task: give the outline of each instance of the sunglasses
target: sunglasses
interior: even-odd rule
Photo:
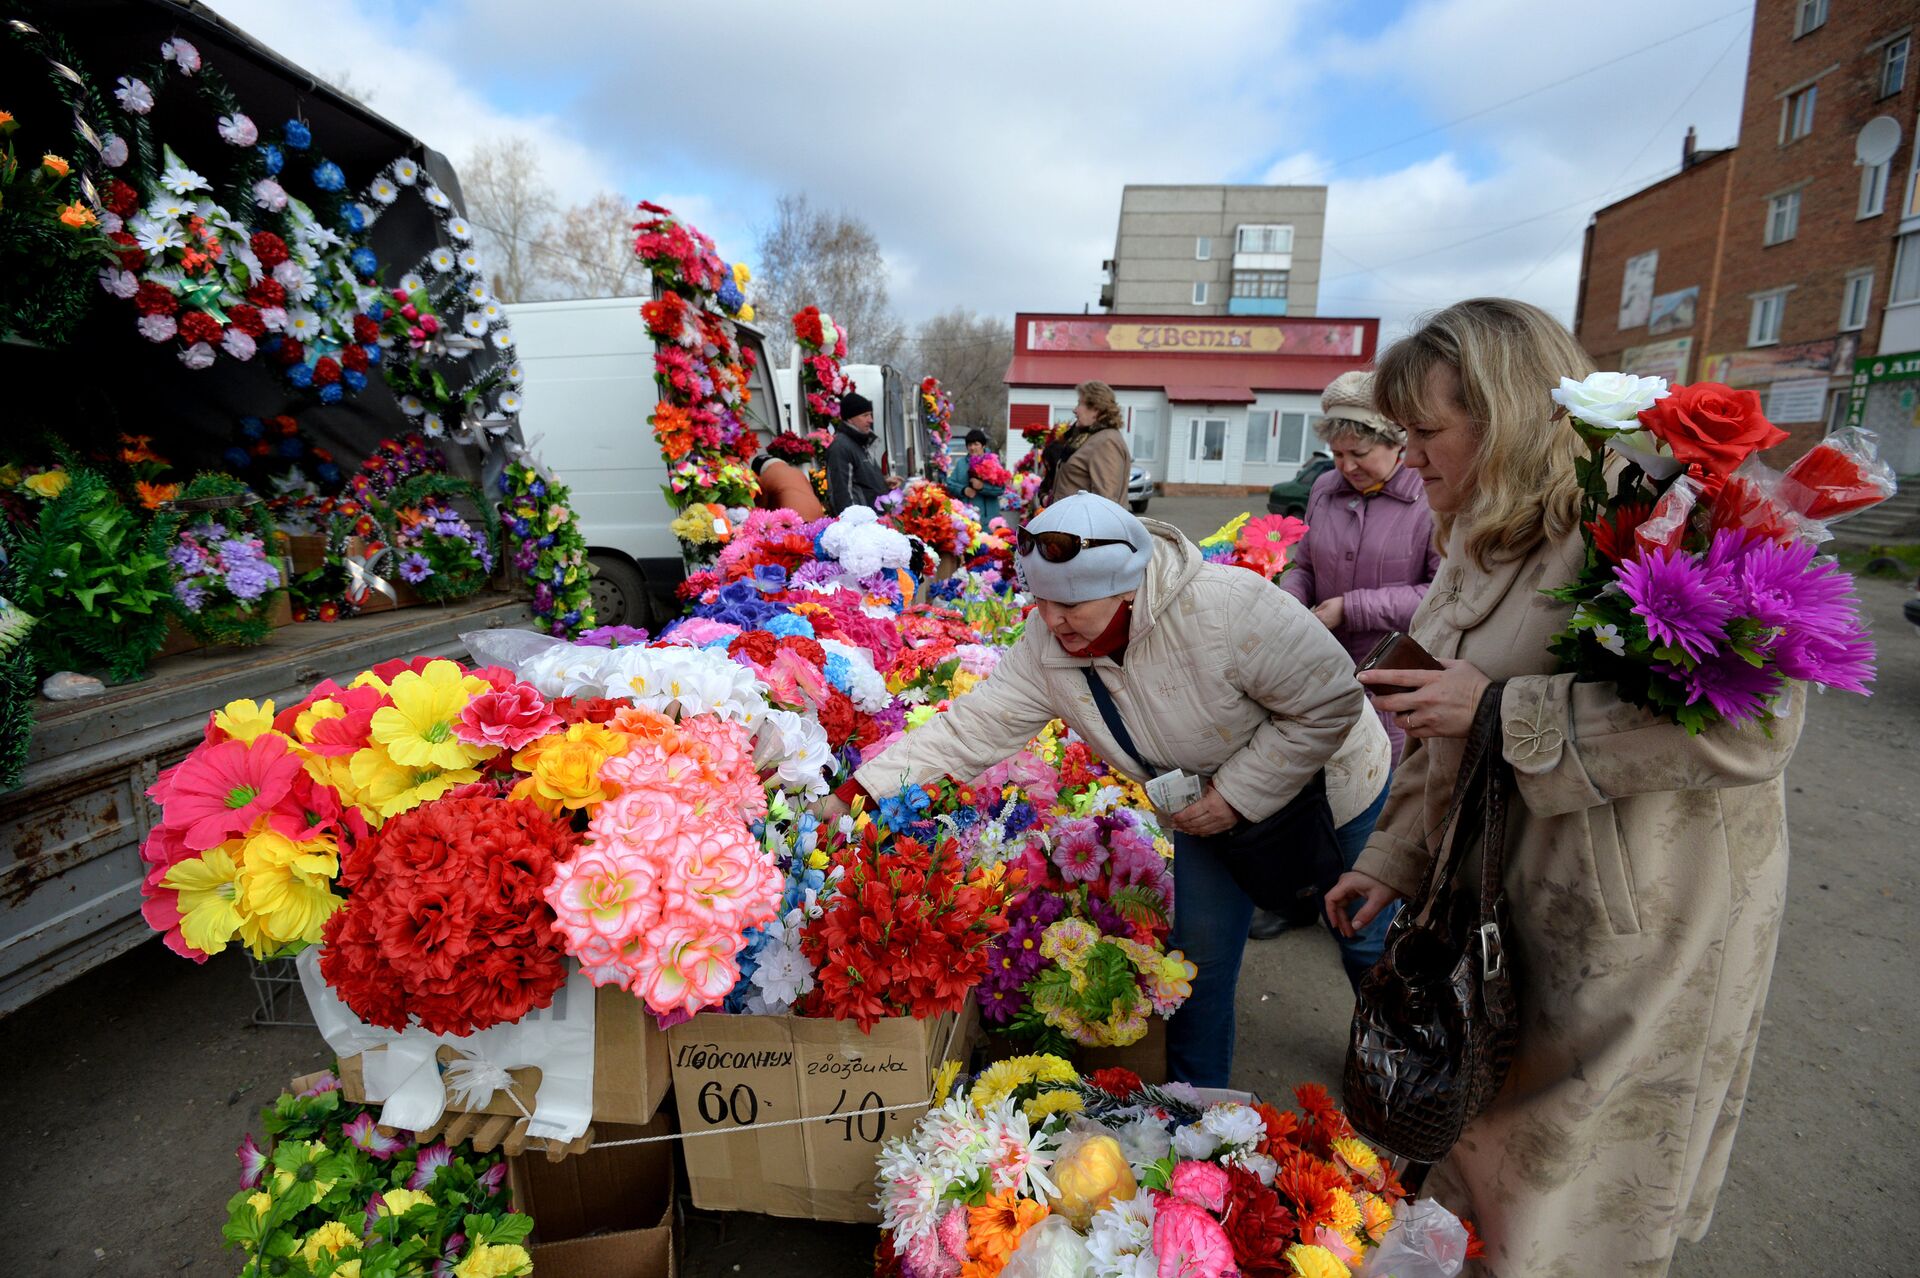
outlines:
[[[1137,549],[1127,539],[1097,538],[1086,538],[1076,534],[1054,531],[1034,533],[1022,527],[1017,534],[1017,550],[1020,555],[1031,555],[1037,551],[1046,562],[1058,564],[1073,560],[1082,550],[1109,545],[1124,545],[1130,550]]]

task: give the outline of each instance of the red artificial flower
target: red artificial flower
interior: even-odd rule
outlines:
[[[349,1007],[370,1023],[400,1030],[414,1017],[430,1032],[461,1035],[518,1019],[534,1008],[547,1006],[566,978],[565,959],[542,894],[557,864],[572,854],[577,838],[567,823],[526,802],[469,795],[444,797],[403,813],[344,853],[340,875],[349,903],[327,921],[321,973]]]
[[[284,308],[287,301],[285,289],[278,281],[267,279],[255,283],[247,292],[248,300],[257,306],[263,308]]]
[[[1789,540],[1796,534],[1800,520],[1753,480],[1744,475],[1734,475],[1727,480],[1714,500],[1712,510],[1712,528],[1715,532],[1736,528],[1781,544]]]
[[[1295,1088],[1296,1099],[1307,1118],[1301,1129],[1301,1135],[1296,1143],[1319,1158],[1330,1158],[1332,1141],[1352,1135],[1352,1129],[1345,1116],[1339,1110],[1323,1086],[1317,1083],[1304,1083]]]
[[[1117,1099],[1125,1100],[1141,1090],[1143,1085],[1139,1074],[1121,1067],[1107,1067],[1093,1072],[1086,1080],[1090,1085]]]
[[[857,711],[851,699],[836,688],[830,692],[827,702],[818,708],[818,718],[831,746],[837,750],[845,746],[852,737],[857,725]]]
[[[257,340],[265,335],[267,329],[258,308],[248,303],[238,303],[228,308],[229,319],[232,327]]]
[[[681,337],[685,324],[685,302],[678,294],[669,292],[656,299],[642,305],[642,315],[652,336],[676,342]]]
[[[132,234],[123,230],[109,233],[108,238],[116,247],[114,251],[122,269],[131,272],[137,272],[144,268],[147,261],[147,254]]]
[[[325,624],[339,620],[340,614],[340,605],[334,601],[326,601],[319,605],[317,619]]]
[[[1262,1119],[1265,1125],[1265,1134],[1257,1152],[1277,1158],[1282,1150],[1292,1146],[1292,1136],[1298,1126],[1298,1117],[1290,1110],[1282,1111],[1257,1100],[1251,1106]]]
[[[305,349],[303,344],[294,338],[286,338],[275,353],[277,361],[282,365],[290,367],[296,364],[303,363],[305,359]]]
[[[341,367],[338,361],[329,356],[323,356],[315,363],[313,371],[313,380],[316,385],[326,385],[336,383],[341,379]]]
[[[625,699],[592,698],[586,699],[558,698],[551,703],[553,711],[567,724],[590,722],[603,724],[612,720],[617,713],[629,704]]]
[[[355,342],[362,345],[376,344],[380,336],[380,326],[367,314],[356,314],[351,322]]]
[[[278,235],[269,231],[258,231],[251,236],[250,245],[254,254],[259,260],[263,268],[270,272],[276,266],[289,260],[290,254],[285,241]]]
[[[499,747],[508,752],[515,751],[560,728],[562,720],[533,686],[525,683],[516,683],[507,688],[483,693],[470,700],[455,722],[453,733],[457,739],[470,745]]]
[[[1862,450],[1851,446],[1849,439],[1831,438],[1821,441],[1788,468],[1781,485],[1783,495],[1806,517],[1818,520],[1834,519],[1885,501],[1894,491],[1890,468]]]
[[[676,588],[676,595],[679,599],[687,601],[697,599],[710,589],[717,589],[720,585],[719,574],[711,569],[689,574]]]
[[[393,659],[377,664],[368,671],[373,677],[384,683],[391,683],[393,679],[403,672],[423,674],[429,664],[439,659],[431,656],[421,656],[410,659]]]
[[[154,281],[142,281],[137,287],[133,300],[137,311],[143,316],[152,315],[175,315],[178,310],[178,302],[173,293],[164,286]]]
[[[1483,1241],[1471,1221],[1461,1217],[1461,1222],[1467,1234],[1468,1241],[1465,1258],[1471,1261],[1484,1260],[1486,1252]]]
[[[1646,519],[1651,512],[1651,506],[1646,503],[1626,503],[1599,520],[1587,522],[1584,526],[1594,542],[1597,551],[1607,562],[1618,565],[1636,554],[1634,532]]]
[[[745,631],[730,641],[727,649],[729,657],[739,661],[743,654],[748,661],[757,666],[765,667],[772,663],[779,649],[778,639],[767,631]]]
[[[825,650],[816,640],[803,635],[781,637],[778,642],[778,649],[794,652],[817,668],[824,668],[827,657]]]
[[[340,356],[340,364],[344,369],[357,372],[365,372],[369,365],[368,357],[365,349],[358,345],[345,347]]]
[[[1332,1226],[1335,1218],[1335,1191],[1350,1191],[1349,1181],[1338,1169],[1305,1151],[1293,1150],[1278,1158],[1279,1168],[1275,1176],[1273,1190],[1290,1208],[1302,1233],[1307,1235],[1323,1226]]]
[[[113,178],[108,183],[104,201],[106,209],[124,219],[132,216],[139,206],[139,194],[134,188],[119,178]]]
[[[1228,1167],[1229,1189],[1220,1222],[1231,1246],[1234,1259],[1243,1278],[1291,1278],[1295,1271],[1283,1254],[1287,1246],[1298,1239],[1298,1223],[1273,1190],[1261,1184],[1259,1178],[1242,1167]]]
[[[220,342],[223,335],[222,325],[213,316],[202,310],[190,310],[181,316],[179,322],[179,335],[184,343],[190,345],[202,342],[212,344]]]
[[[1736,390],[1716,382],[1674,387],[1669,395],[1639,415],[1643,426],[1668,445],[1676,459],[1690,466],[1711,493],[1751,455],[1785,441],[1789,437],[1765,418],[1758,393],[1751,390]]]

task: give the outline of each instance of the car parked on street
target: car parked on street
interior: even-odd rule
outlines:
[[[1134,464],[1130,469],[1127,492],[1130,508],[1135,514],[1146,513],[1154,490],[1153,482],[1147,470],[1142,465]]]
[[[1332,458],[1323,454],[1314,456],[1292,479],[1274,484],[1269,491],[1267,509],[1269,514],[1302,517],[1305,513],[1309,496],[1315,482],[1333,466]]]

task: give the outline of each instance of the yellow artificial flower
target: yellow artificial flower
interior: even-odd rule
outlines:
[[[334,1269],[330,1278],[362,1278],[362,1260],[358,1256],[343,1262]]]
[[[532,1273],[532,1262],[526,1250],[518,1244],[482,1244],[476,1246],[453,1268],[454,1278],[517,1278]]]
[[[937,1106],[945,1102],[951,1093],[954,1082],[962,1066],[958,1060],[948,1059],[935,1069],[932,1076],[932,1103]]]
[[[1316,1245],[1296,1243],[1286,1248],[1284,1256],[1298,1278],[1351,1278],[1351,1270],[1329,1249]]]
[[[66,177],[70,170],[69,162],[60,156],[48,153],[42,155],[41,167],[58,177]]]
[[[479,771],[468,768],[448,770],[432,767],[409,768],[396,763],[384,747],[370,746],[357,751],[348,760],[353,800],[375,825],[440,796],[456,786],[479,780]]]
[[[57,497],[68,485],[70,478],[67,472],[62,469],[53,469],[32,475],[26,478],[23,486],[39,497],[50,499]]]
[[[1065,1085],[1079,1082],[1079,1076],[1064,1059],[1050,1055],[1030,1055],[1012,1058],[990,1065],[976,1080],[971,1093],[971,1099],[976,1109],[982,1112],[1009,1096],[1020,1087],[1029,1084]]]
[[[743,262],[735,262],[732,267],[732,271],[736,284],[743,288],[751,281],[752,276],[749,267]]]
[[[231,853],[240,840],[230,840],[193,858],[178,862],[167,871],[161,885],[178,893],[181,936],[189,946],[209,955],[222,952],[241,926],[242,917],[236,905],[237,891],[235,882],[238,871]]]
[[[1058,1190],[1049,1201],[1053,1210],[1067,1218],[1078,1230],[1084,1230],[1093,1215],[1116,1201],[1128,1201],[1137,1196],[1139,1187],[1125,1153],[1114,1137],[1102,1134],[1088,1137],[1063,1156],[1057,1158],[1048,1171]]]
[[[1351,1137],[1344,1137],[1332,1141],[1332,1152],[1350,1168],[1364,1178],[1371,1179],[1380,1172],[1380,1161],[1376,1153],[1362,1140]]]
[[[473,747],[454,737],[454,722],[470,700],[491,688],[485,680],[462,673],[460,667],[452,661],[438,660],[429,663],[422,672],[402,671],[388,685],[393,704],[373,711],[370,734],[372,742],[383,745],[396,763],[409,767],[433,767],[452,770],[465,769],[499,752],[497,747]]]
[[[980,676],[962,668],[955,671],[951,680],[951,695],[959,696],[971,691],[980,681]]]
[[[16,487],[20,484],[22,475],[20,467],[17,463],[9,462],[4,465],[0,465],[0,487],[11,488]]]
[[[704,504],[691,505],[670,523],[669,530],[681,541],[694,545],[711,544],[719,539],[714,518]]]
[[[1037,1125],[1056,1114],[1082,1112],[1084,1105],[1077,1093],[1063,1090],[1054,1090],[1042,1093],[1023,1104],[1022,1109],[1030,1123]]]
[[[302,1254],[309,1267],[317,1266],[322,1252],[332,1257],[345,1247],[358,1247],[361,1241],[360,1235],[339,1221],[328,1221],[309,1234],[302,1244]]]
[[[742,306],[738,313],[738,317],[741,321],[749,323],[754,322],[755,316],[755,312],[754,307],[750,304]]]
[[[1382,1240],[1393,1222],[1393,1208],[1382,1198],[1371,1193],[1360,1197],[1359,1202],[1363,1218],[1363,1227],[1370,1240],[1377,1244]]]
[[[379,1211],[381,1215],[400,1216],[415,1206],[422,1204],[432,1205],[432,1199],[426,1192],[403,1189],[392,1189],[384,1191]]]
[[[268,953],[294,941],[318,943],[325,920],[346,903],[331,890],[338,869],[337,847],[331,835],[299,843],[271,829],[259,829],[247,838],[236,880],[239,906],[260,937],[270,944],[258,948]]]
[[[627,735],[593,722],[581,722],[569,725],[566,733],[547,736],[520,750],[512,759],[516,769],[530,774],[515,786],[510,797],[530,800],[555,815],[592,806],[613,797],[618,790],[601,779],[600,771],[607,759],[624,751],[628,741]]]
[[[1361,1211],[1350,1192],[1344,1189],[1335,1189],[1332,1193],[1332,1224],[1337,1233],[1344,1235],[1349,1234],[1360,1226],[1363,1219]]]
[[[276,706],[271,699],[259,704],[250,699],[238,699],[229,703],[221,710],[214,713],[213,719],[215,726],[232,738],[249,744],[265,733],[272,732]]]
[[[271,1208],[272,1200],[270,1195],[265,1192],[256,1191],[248,1196],[248,1204],[254,1208],[257,1217],[264,1217]]]

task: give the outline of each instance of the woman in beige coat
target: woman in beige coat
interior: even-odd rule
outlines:
[[[1477,1224],[1487,1244],[1484,1272],[1504,1278],[1665,1274],[1679,1239],[1699,1240],[1708,1226],[1742,1108],[1780,927],[1787,864],[1783,772],[1801,730],[1805,690],[1795,685],[1772,728],[1718,726],[1696,736],[1615,696],[1612,686],[1558,674],[1547,645],[1571,611],[1541,594],[1574,578],[1583,564],[1571,429],[1553,419],[1550,389],[1592,371],[1588,358],[1554,319],[1524,303],[1480,298],[1448,308],[1381,358],[1375,394],[1383,413],[1410,426],[1406,463],[1421,473],[1446,551],[1438,576],[1411,624],[1413,637],[1448,666],[1444,672],[1369,672],[1362,681],[1419,686],[1378,700],[1413,737],[1367,851],[1327,898],[1336,927],[1363,924],[1390,901],[1420,891],[1482,690],[1502,680],[1503,753],[1514,773],[1505,881],[1516,933],[1508,939],[1522,1024],[1517,1056],[1502,1094],[1428,1178],[1427,1193]]]
[[[1131,456],[1124,432],[1125,417],[1110,386],[1101,382],[1086,382],[1077,387],[1078,399],[1074,412],[1074,425],[1059,439],[1045,447],[1042,458],[1044,472],[1039,504],[1045,506],[1082,492],[1090,492],[1121,505],[1127,505]]]

